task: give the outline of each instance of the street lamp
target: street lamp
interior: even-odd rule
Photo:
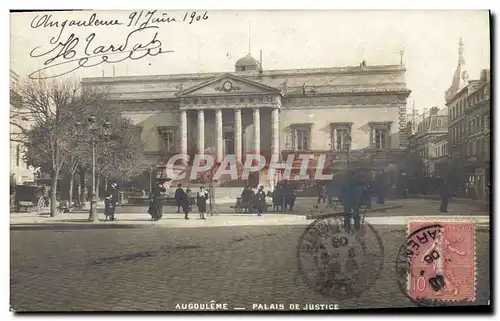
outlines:
[[[153,168],[151,168],[153,167],[149,168],[149,193],[153,192],[152,191],[152,178]]]
[[[212,168],[209,173],[209,212],[211,216],[219,214],[216,207],[215,198],[215,194],[214,177],[215,173],[214,172],[214,168]],[[220,166],[221,163],[217,162],[216,167]]]
[[[349,168],[350,158],[350,152],[352,140],[350,134],[347,134],[345,144],[345,148],[347,155],[346,167]]]
[[[92,149],[92,188],[91,203],[89,217],[89,221],[94,222],[98,222],[97,209],[96,181],[96,175],[95,171],[96,167],[96,154],[95,150],[97,141],[101,139],[105,139],[109,137],[110,133],[111,123],[107,120],[99,124],[95,116],[92,115],[86,118],[86,123],[78,122],[76,124],[79,129],[81,134],[83,135],[85,130],[90,134],[90,138]]]

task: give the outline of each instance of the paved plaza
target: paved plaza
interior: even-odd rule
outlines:
[[[380,277],[375,281],[373,286],[356,298],[340,299],[327,298],[307,287],[298,271],[296,254],[299,239],[306,227],[305,222],[299,225],[220,226],[183,228],[161,228],[70,230],[11,230],[11,308],[16,311],[94,311],[121,310],[132,311],[175,310],[176,304],[207,303],[214,299],[217,303],[227,303],[230,309],[241,308],[252,310],[252,304],[289,304],[293,303],[338,304],[340,309],[380,308],[389,307],[409,307],[414,305],[407,301],[397,286],[395,270],[395,263],[399,247],[405,242],[406,230],[405,225],[374,225],[384,245],[384,254]],[[489,245],[489,228],[478,225],[476,254],[477,262],[477,281],[476,304],[487,304],[489,299],[490,278]],[[402,208],[389,215],[401,216],[409,211]],[[367,243],[369,248],[375,244],[372,237]]]

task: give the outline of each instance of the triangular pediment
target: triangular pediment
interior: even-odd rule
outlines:
[[[187,89],[178,94],[179,97],[190,97],[209,96],[232,95],[259,94],[279,94],[282,90],[262,84],[260,83],[230,74],[226,74]]]

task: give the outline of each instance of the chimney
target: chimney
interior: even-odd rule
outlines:
[[[490,82],[490,70],[488,69],[482,69],[481,72],[480,80],[482,81],[489,82]]]
[[[261,74],[263,73],[262,60],[262,50],[260,50],[260,66],[259,73]]]

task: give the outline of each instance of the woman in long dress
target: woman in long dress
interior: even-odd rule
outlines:
[[[197,202],[197,206],[199,211],[200,219],[205,219],[206,207],[206,205],[208,197],[209,197],[208,192],[202,185],[197,193],[197,198],[196,196]]]
[[[148,212],[151,216],[154,221],[159,221],[162,217],[162,201],[161,194],[166,192],[166,188],[163,186],[163,182],[158,182],[154,188],[150,196],[150,206]]]

